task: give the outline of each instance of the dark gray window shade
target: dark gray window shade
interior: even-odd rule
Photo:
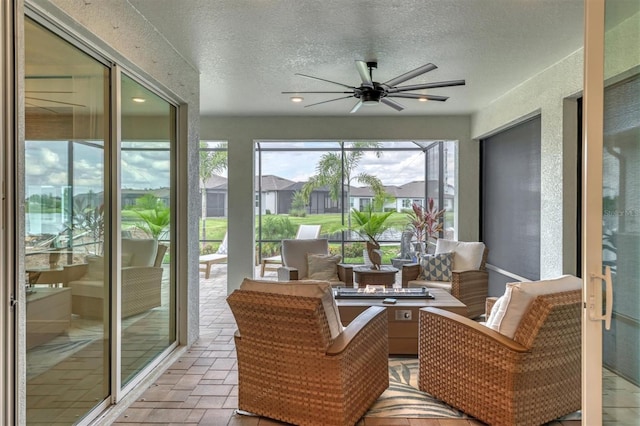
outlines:
[[[541,199],[540,182],[541,134],[540,117],[537,117],[481,141],[481,237],[489,249],[488,263],[502,270],[533,280],[540,279],[540,217]],[[504,293],[504,284],[518,280],[490,270],[490,286],[489,291],[491,295],[500,295]]]

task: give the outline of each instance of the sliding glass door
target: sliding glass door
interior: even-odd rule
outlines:
[[[584,127],[585,131],[585,152],[584,257],[585,297],[583,369],[583,424],[640,425],[640,287],[640,47],[640,2],[592,0],[586,2]]]
[[[175,145],[176,108],[131,78],[123,74],[121,80],[121,115],[122,119],[120,153],[121,253],[121,356],[121,382],[124,387],[130,380],[176,340],[175,319],[176,296],[174,274],[171,259],[174,231],[173,187],[174,173],[172,157]]]
[[[26,303],[25,328],[26,355],[17,357],[26,362],[26,401],[25,424],[71,424],[88,421],[114,401],[118,401],[144,377],[177,344],[175,258],[175,211],[177,107],[97,54],[89,54],[49,30],[47,22],[25,18],[25,146],[17,156],[24,169],[24,181],[19,183],[18,193],[24,194],[24,256],[23,261],[25,282],[19,284]]]
[[[109,67],[64,41],[33,21],[25,19],[25,119],[24,184],[26,340],[26,423],[74,424],[111,393],[109,351],[112,340],[109,321],[111,278],[109,271],[109,251],[105,250],[111,230],[105,215],[111,205],[107,182],[109,133]]]

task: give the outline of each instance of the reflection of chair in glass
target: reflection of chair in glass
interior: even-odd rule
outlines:
[[[290,239],[288,240],[282,240],[281,250],[282,254],[283,266],[278,269],[278,281],[303,280],[325,280],[336,286],[353,286],[353,266],[341,264],[341,256],[337,255],[330,255],[329,250],[328,239],[319,239],[297,240]]]
[[[316,239],[320,236],[321,225],[299,225],[299,227],[295,239],[301,240],[304,239]],[[267,257],[262,259],[261,265],[260,276],[264,277],[265,270],[277,270],[282,264],[282,258],[279,254],[278,256]]]
[[[235,337],[238,367],[238,407],[242,410],[293,424],[353,425],[388,386],[388,355],[387,314],[383,307],[369,307],[343,330],[331,288],[327,283],[278,283],[245,279],[239,290],[235,290],[227,299],[238,327]]]
[[[213,253],[199,256],[200,272],[205,272],[205,279],[210,279],[210,271],[213,264],[226,262],[228,256],[227,249],[227,233],[225,233],[224,239],[220,245],[215,253]]]
[[[161,305],[161,285],[163,270],[161,266],[167,246],[158,244],[156,240],[150,239],[126,239],[122,238],[122,268],[121,272],[122,292],[122,317],[128,317],[148,310]],[[87,264],[82,264],[65,266],[72,297],[72,312],[84,317],[101,319],[108,308],[109,288],[105,284],[104,276],[105,268],[103,256],[86,256]]]
[[[402,287],[413,287],[420,286],[445,289],[455,297],[466,305],[469,318],[474,318],[483,314],[485,309],[485,301],[488,294],[488,273],[485,268],[488,251],[483,242],[464,242],[442,239],[438,239],[435,251],[436,255],[450,252],[453,253],[450,274],[450,280],[446,281],[442,280],[427,279],[424,275],[424,263],[428,257],[423,257],[422,264],[405,264],[402,268]]]
[[[509,296],[505,296],[494,305],[486,326],[464,317],[438,309],[427,308],[420,310],[419,327],[419,389],[491,425],[539,425],[581,409],[581,280],[569,276],[544,282],[518,283]]]

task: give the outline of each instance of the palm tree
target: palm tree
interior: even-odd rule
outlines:
[[[201,199],[202,235],[202,239],[206,241],[206,229],[207,203],[206,182],[212,175],[222,173],[227,167],[227,162],[228,154],[226,149],[227,147],[227,142],[219,142],[214,148],[221,149],[213,151],[207,150],[205,149],[208,148],[207,142],[201,141],[200,144],[200,160],[199,175],[201,183]],[[203,245],[205,244],[203,240]]]
[[[363,172],[355,174],[354,173],[365,153],[364,148],[380,148],[380,142],[354,142],[352,145],[354,150],[343,151],[343,153],[327,153],[322,155],[316,167],[316,175],[310,177],[307,183],[303,186],[302,190],[306,200],[309,200],[312,192],[316,189],[325,186],[329,189],[329,194],[332,199],[342,205],[341,195],[343,186],[345,190],[345,199],[349,201],[351,184],[355,181],[361,184],[371,187],[376,198],[384,197],[385,192],[381,181],[375,176]],[[378,158],[382,155],[381,151],[374,151]],[[349,228],[351,227],[351,214],[348,216]]]

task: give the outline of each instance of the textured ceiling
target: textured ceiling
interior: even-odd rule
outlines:
[[[281,91],[340,90],[339,86],[294,76],[301,73],[356,86],[361,82],[353,61],[377,59],[379,64],[373,80],[382,82],[430,62],[439,68],[405,83],[414,84],[465,78],[466,86],[432,89],[427,93],[451,97],[447,102],[421,102],[411,99],[398,99],[406,109],[400,113],[384,105],[360,108],[356,115],[402,115],[467,114],[483,107],[525,80],[582,47],[583,39],[583,0],[207,0],[128,0],[201,74],[201,115],[347,115],[357,100],[346,99],[306,108],[307,104],[336,98],[342,95],[307,94],[302,104],[294,104]]]

